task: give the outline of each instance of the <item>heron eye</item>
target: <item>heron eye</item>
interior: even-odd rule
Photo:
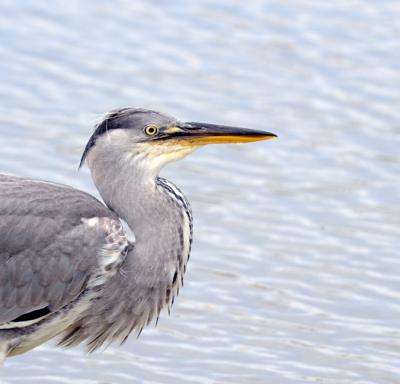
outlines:
[[[145,127],[145,132],[146,134],[152,136],[150,135],[154,135],[158,132],[158,128],[152,125]]]

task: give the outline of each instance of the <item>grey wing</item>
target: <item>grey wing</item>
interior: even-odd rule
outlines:
[[[118,241],[122,248],[127,245],[126,235],[117,217],[106,207],[90,195],[66,186],[36,180],[0,175],[0,324],[11,321],[31,320],[55,311],[74,299],[85,289],[91,276],[99,272],[107,263],[102,253],[104,249]]]

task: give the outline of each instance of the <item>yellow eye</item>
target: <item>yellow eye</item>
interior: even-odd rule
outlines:
[[[145,132],[146,134],[152,136],[150,135],[154,135],[158,132],[158,128],[156,126],[150,125],[145,128]]]

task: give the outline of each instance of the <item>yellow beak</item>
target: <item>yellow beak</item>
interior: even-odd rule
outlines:
[[[200,145],[213,144],[242,143],[271,139],[277,137],[275,134],[259,130],[218,125],[190,122],[192,123],[180,123],[166,129],[161,137],[155,139],[158,140],[174,139],[185,145],[191,145],[196,146]]]

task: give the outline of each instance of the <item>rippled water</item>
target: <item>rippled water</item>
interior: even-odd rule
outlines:
[[[76,186],[98,196],[87,170],[75,171],[95,118],[115,107],[134,105],[161,110],[184,120],[263,128],[279,135],[277,140],[237,146],[210,146],[165,169],[162,175],[176,183],[191,200],[195,218],[195,241],[184,286],[169,318],[164,312],[156,329],[147,329],[136,342],[132,337],[121,349],[114,345],[102,353],[84,356],[82,349],[53,349],[50,342],[24,355],[6,360],[1,383],[209,383],[400,383],[400,169],[400,4],[396,1],[231,1],[91,1],[4,1],[0,6],[0,171],[45,179]]]

